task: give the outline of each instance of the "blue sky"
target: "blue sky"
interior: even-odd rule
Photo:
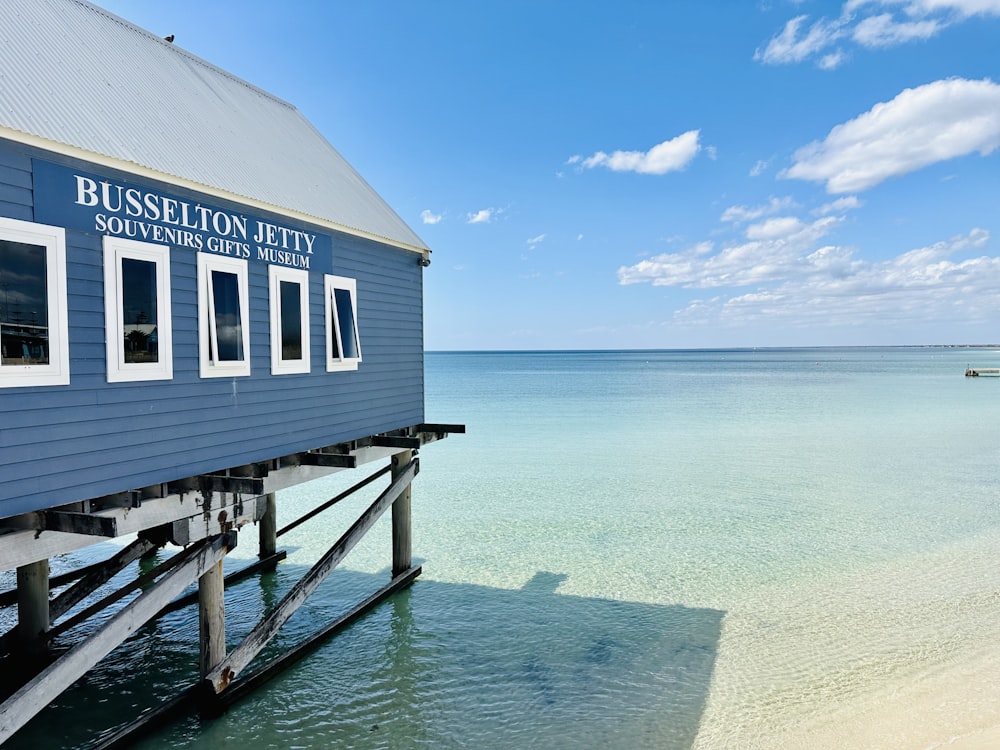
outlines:
[[[1000,0],[673,0],[469,2],[465,0],[330,2],[100,0],[98,4],[255,84],[296,105],[434,250],[425,275],[425,343],[428,349],[575,349],[1000,343]]]

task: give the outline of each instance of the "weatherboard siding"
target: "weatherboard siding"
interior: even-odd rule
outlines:
[[[26,154],[5,149],[2,141],[0,141],[0,216],[26,221],[32,221],[31,163],[30,159]]]
[[[0,388],[0,518],[359,438],[423,422],[422,272],[414,252],[270,215],[212,197],[205,203],[332,237],[334,274],[356,279],[359,333],[363,358],[357,371],[326,372],[323,271],[309,272],[310,374],[271,375],[268,282],[268,264],[249,260],[251,374],[247,377],[205,379],[199,376],[198,337],[197,253],[190,248],[170,248],[174,378],[168,381],[108,383],[105,342],[103,252],[101,236],[92,232],[66,229],[70,373],[69,386]],[[0,216],[33,221],[32,157],[121,180],[129,175],[0,140]],[[183,189],[139,180],[161,191],[196,201],[202,196]]]

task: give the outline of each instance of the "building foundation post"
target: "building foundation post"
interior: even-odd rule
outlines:
[[[392,504],[392,541],[393,555],[392,574],[394,578],[410,568],[412,562],[411,523],[411,487],[409,483]],[[393,482],[401,474],[403,469],[413,460],[413,450],[404,450],[394,455],[391,460]]]
[[[224,586],[223,561],[220,560],[199,577],[198,599],[199,603],[200,665],[200,674],[202,678],[224,660],[226,652]]]
[[[44,654],[47,650],[47,643],[43,634],[49,629],[49,561],[45,559],[16,568],[18,621],[17,638],[21,645],[21,653],[30,658]]]
[[[265,494],[266,504],[266,510],[259,522],[259,559],[263,559],[274,555],[277,550],[277,526],[276,497],[274,493]]]

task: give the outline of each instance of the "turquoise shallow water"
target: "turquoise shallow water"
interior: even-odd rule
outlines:
[[[426,359],[428,420],[467,423],[469,432],[426,447],[414,489],[414,551],[425,570],[416,584],[214,723],[182,722],[156,735],[142,747],[569,748],[935,747],[976,724],[1000,723],[995,687],[1000,639],[1000,378],[963,378],[965,365],[1000,366],[1000,352],[986,349],[867,348],[669,352],[429,353]],[[126,721],[161,692],[194,679],[196,613],[185,610],[145,628],[146,640],[129,642],[10,743],[10,747],[72,747],[101,728]],[[378,492],[379,486],[338,508],[318,527],[307,524],[281,540],[291,553],[275,575],[242,584],[227,595],[231,645],[286,591]],[[390,553],[388,524],[385,518],[282,633],[285,645],[316,628],[386,581]],[[359,472],[346,472],[279,495],[279,525],[359,479]],[[229,563],[236,567],[256,552],[251,529]],[[844,734],[843,726],[870,726],[868,735]]]

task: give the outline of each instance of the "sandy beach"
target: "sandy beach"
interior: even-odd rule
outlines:
[[[809,748],[813,750],[937,750],[944,747],[953,750],[994,750],[1000,747],[1000,702],[996,699],[1000,686],[1000,648],[972,656],[964,662],[941,670],[930,670],[915,677],[909,684],[861,698],[794,730],[762,738],[761,748]]]

